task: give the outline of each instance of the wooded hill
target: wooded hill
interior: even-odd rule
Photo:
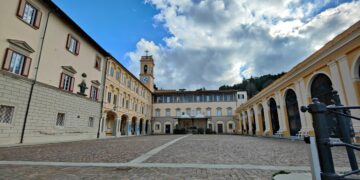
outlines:
[[[237,84],[232,85],[234,86],[224,85],[219,88],[219,90],[230,90],[247,91],[248,99],[249,99],[254,96],[263,89],[265,88],[277,79],[286,73],[283,72],[283,73],[273,75],[271,74],[264,75],[259,77],[252,77],[248,79],[244,79],[241,83]]]

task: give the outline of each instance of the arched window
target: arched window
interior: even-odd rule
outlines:
[[[207,108],[206,110],[206,114],[209,118],[211,115],[211,108]]]
[[[312,98],[318,98],[320,102],[324,103],[327,105],[332,104],[331,100],[332,98],[332,92],[333,88],[332,87],[332,83],[329,77],[324,74],[318,74],[314,79],[311,85],[311,94]]]
[[[176,110],[176,116],[179,117],[181,116],[181,110],[182,109],[178,108]]]
[[[148,70],[148,66],[146,65],[144,65],[144,73],[146,74]]]
[[[167,117],[171,116],[171,112],[170,108],[167,108],[166,111],[166,115]]]
[[[156,117],[160,117],[160,109],[156,109],[155,111],[155,115]]]
[[[228,107],[227,110],[227,116],[232,116],[233,115],[233,111],[231,107]]]

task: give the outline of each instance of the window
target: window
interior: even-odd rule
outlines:
[[[76,80],[72,77],[64,73],[61,74],[60,89],[64,89],[63,90],[72,92],[73,90],[74,84],[74,80]]]
[[[65,118],[65,114],[63,113],[58,113],[57,117],[56,126],[59,126],[63,127],[64,125]]]
[[[80,46],[80,42],[71,35],[69,34],[68,33],[67,46],[66,45],[67,49],[68,50],[72,53],[76,55],[79,55]]]
[[[155,115],[156,117],[160,117],[160,109],[156,109],[155,111]]]
[[[170,103],[170,96],[167,96],[166,99],[166,103]]]
[[[122,98],[122,106],[124,109],[125,103],[125,98]]]
[[[96,57],[95,62],[95,66],[94,66],[97,70],[101,70],[101,57],[97,56]]]
[[[88,126],[89,127],[94,127],[94,117],[89,117]]]
[[[111,96],[112,96],[111,92],[108,92],[108,103],[111,103]]]
[[[217,116],[222,116],[222,109],[221,108],[217,108],[217,114],[216,112]]]
[[[207,108],[207,116],[210,117],[211,115],[211,108]]]
[[[227,116],[232,116],[233,112],[232,114],[232,108],[227,108]]]
[[[116,80],[119,81],[120,81],[120,72],[117,71],[116,74]]]
[[[160,130],[160,124],[156,124],[155,126],[155,130]]]
[[[179,117],[181,116],[181,109],[176,109],[176,116]]]
[[[6,106],[2,105],[0,107],[0,123],[11,124],[14,111],[14,107],[10,106]]]
[[[171,116],[171,110],[170,109],[166,109],[166,116]]]
[[[94,100],[95,101],[99,100],[98,99],[98,91],[99,91],[97,87],[91,86],[90,93],[90,99]]]
[[[117,103],[117,95],[114,94],[113,99],[113,103],[116,107]]]
[[[233,128],[233,124],[231,122],[229,125],[229,130],[232,130]]]
[[[29,73],[31,62],[31,58],[25,56],[8,48],[7,49],[5,55],[3,64],[2,69],[3,69],[12,73],[20,75],[27,77]]]
[[[196,102],[200,102],[200,96],[196,96]]]
[[[32,5],[26,1],[25,0],[21,0],[18,9],[17,16],[24,21],[24,22],[37,29],[40,27],[41,18],[42,14],[41,11],[40,11]]]
[[[206,102],[210,102],[210,96],[208,94],[206,97]]]
[[[126,100],[126,107],[128,110],[129,106],[129,100]]]
[[[20,75],[22,71],[23,67],[23,63],[24,63],[25,56],[22,55],[15,52],[14,51],[11,58],[11,62],[9,71],[15,74],[19,74]]]
[[[110,76],[113,77],[114,75],[114,68],[112,67],[110,67]]]
[[[190,116],[191,114],[191,109],[189,108],[186,109],[186,114]]]
[[[200,115],[201,114],[201,110],[202,109],[198,108],[196,110],[196,115]]]

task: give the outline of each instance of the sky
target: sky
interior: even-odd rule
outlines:
[[[204,87],[208,89],[217,89],[222,85],[232,85],[240,82],[245,78],[254,77],[266,74],[275,74],[288,71],[297,64],[320,48],[327,42],[356,22],[360,20],[360,0],[226,0],[75,0],[52,0],[105,49],[110,53],[136,76],[139,74],[140,58],[148,50],[155,60],[155,83],[159,88],[168,89],[177,89],[184,88],[192,90]]]

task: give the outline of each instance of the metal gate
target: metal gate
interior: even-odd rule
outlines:
[[[350,109],[360,109],[360,106],[343,106],[340,101],[339,96],[336,91],[333,91],[332,98],[334,104],[326,106],[324,103],[319,102],[318,98],[313,98],[313,103],[306,107],[305,106],[301,107],[301,111],[311,113],[313,120],[313,126],[315,134],[315,137],[306,137],[304,142],[311,144],[312,157],[313,161],[312,165],[313,177],[315,179],[330,180],[351,179],[349,176],[360,173],[355,155],[354,150],[360,151],[360,145],[353,142],[353,137],[355,136],[351,121],[351,117],[353,119],[360,120],[360,118],[351,116]],[[343,174],[336,174],[331,149],[332,147],[336,147],[340,146],[347,147],[346,148],[347,155],[350,163],[351,169],[350,171]],[[315,172],[318,166],[320,166],[319,172]]]

